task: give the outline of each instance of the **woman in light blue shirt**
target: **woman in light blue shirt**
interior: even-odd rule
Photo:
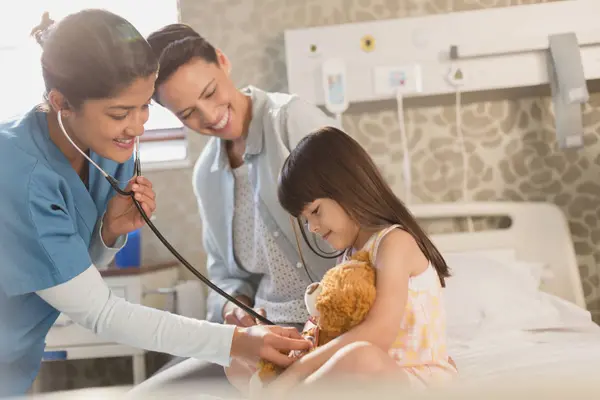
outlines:
[[[259,355],[286,366],[289,361],[279,350],[310,346],[295,330],[278,327],[253,327],[248,329],[189,319],[127,302],[114,296],[103,281],[96,267],[106,265],[125,243],[126,234],[141,227],[143,220],[129,197],[117,196],[102,175],[88,163],[69,141],[66,135],[104,170],[121,182],[123,187],[133,191],[147,213],[151,215],[155,208],[155,196],[149,181],[141,176],[132,181],[133,169],[132,157],[134,138],[143,133],[158,68],[156,57],[146,41],[132,25],[120,17],[102,10],[86,10],[67,17],[46,31],[37,33],[37,40],[43,44],[42,65],[46,91],[46,104],[33,108],[22,116],[0,124],[0,397],[24,394],[32,383],[39,369],[45,345],[45,338],[60,312],[109,340],[146,349],[205,360],[228,367],[232,357],[255,360]],[[59,117],[66,128],[60,128]]]
[[[224,289],[248,304],[263,310],[274,323],[303,325],[308,317],[303,300],[304,291],[311,280],[320,280],[324,272],[334,264],[334,259],[319,257],[305,245],[296,224],[296,234],[289,216],[278,203],[276,192],[277,177],[284,160],[299,140],[313,130],[326,125],[336,125],[335,121],[316,107],[293,95],[267,92],[251,86],[238,91],[230,77],[231,65],[226,56],[186,24],[173,24],[151,34],[147,39],[158,57],[160,66],[154,99],[174,113],[189,129],[212,137],[202,152],[195,166],[193,180],[203,225],[203,244],[208,257],[207,268],[211,278]],[[254,320],[232,304],[211,293],[208,303],[208,319],[215,321],[224,321],[245,326],[255,324]],[[323,240],[312,245],[327,252],[331,250]],[[299,254],[298,241],[302,247]]]
[[[207,269],[211,279],[222,288],[242,301],[264,312],[272,322],[302,328],[308,317],[303,298],[306,287],[313,281],[318,281],[335,262],[332,250],[324,241],[313,236],[313,248],[323,254],[330,253],[329,259],[319,256],[306,245],[296,224],[279,204],[276,192],[279,171],[290,151],[300,139],[315,129],[336,123],[319,109],[294,95],[267,92],[251,86],[238,91],[230,77],[231,64],[225,55],[185,24],[172,24],[151,34],[147,39],[159,58],[160,67],[154,99],[174,113],[191,130],[212,137],[195,164],[193,183],[203,225],[203,247],[207,254]],[[244,326],[254,325],[256,321],[235,305],[211,293],[208,299],[208,320]]]

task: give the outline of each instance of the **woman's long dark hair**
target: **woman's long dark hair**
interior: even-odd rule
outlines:
[[[303,209],[316,199],[325,198],[336,200],[362,229],[377,231],[393,224],[399,224],[406,231],[413,236],[421,250],[437,271],[442,286],[445,286],[445,278],[450,276],[449,269],[444,259],[413,216],[391,189],[366,151],[355,140],[345,133],[333,127],[324,127],[302,139],[286,160],[284,164],[279,178],[278,197],[281,204],[286,211],[297,218],[301,215]]]

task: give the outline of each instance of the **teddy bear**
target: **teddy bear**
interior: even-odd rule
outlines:
[[[305,303],[310,317],[303,330],[302,336],[313,343],[312,349],[305,351],[292,351],[288,356],[297,359],[343,334],[362,322],[373,305],[376,295],[376,274],[367,251],[359,251],[348,260],[337,265],[325,273],[321,281],[308,286],[305,292]],[[258,370],[252,377],[250,383],[251,393],[267,385],[283,372],[283,368],[277,366],[269,362],[261,360],[258,365]]]

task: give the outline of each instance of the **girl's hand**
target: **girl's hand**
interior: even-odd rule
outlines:
[[[110,247],[115,243],[118,237],[141,228],[145,223],[144,219],[137,209],[131,197],[132,196],[123,196],[117,193],[109,202],[104,217],[102,229],[102,237],[106,245]],[[138,201],[149,218],[151,217],[156,208],[155,197],[151,182],[145,178],[140,176],[129,182],[125,190],[134,192],[136,200]]]

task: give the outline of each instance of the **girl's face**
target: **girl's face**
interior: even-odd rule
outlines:
[[[217,51],[218,64],[208,62],[201,58],[196,58],[179,67],[165,82],[161,83],[157,89],[157,94],[161,104],[175,114],[188,128],[201,134],[217,137],[228,140],[236,140],[243,135],[248,103],[245,96],[237,90],[229,75],[230,67],[229,61],[221,52]]]
[[[310,231],[321,236],[325,240],[336,250],[340,251],[352,247],[359,233],[359,226],[337,202],[331,199],[324,198],[318,199],[307,205],[302,212],[301,216],[306,222]]]

